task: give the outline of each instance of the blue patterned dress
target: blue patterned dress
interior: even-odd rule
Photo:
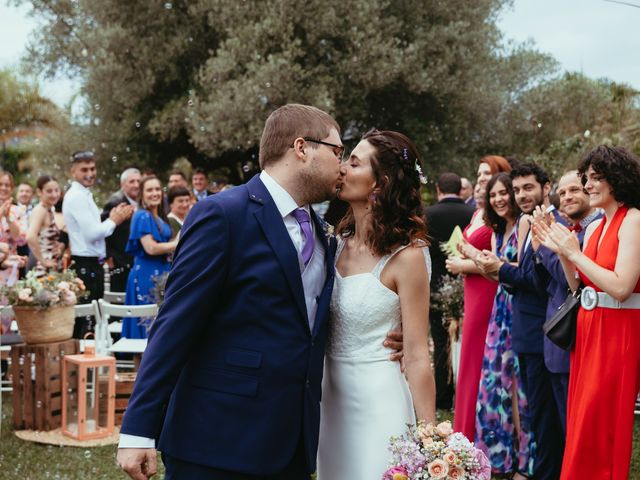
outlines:
[[[152,298],[151,290],[155,285],[153,279],[170,270],[170,263],[166,254],[152,256],[146,253],[140,239],[149,233],[157,243],[167,242],[171,239],[172,231],[169,224],[144,209],[138,209],[132,219],[129,238],[126,248],[126,252],[134,257],[134,264],[129,274],[126,291],[125,304],[130,305],[136,305],[156,303],[156,299]],[[147,334],[152,318],[123,318],[122,337],[131,338],[147,338]]]
[[[528,476],[533,476],[535,445],[530,425],[530,419],[526,398],[521,380],[518,360],[512,348],[511,332],[512,326],[512,296],[501,283],[497,290],[487,332],[478,398],[476,406],[476,431],[475,442],[477,447],[484,451],[490,461],[493,474],[510,474],[518,472]],[[515,227],[505,243],[503,234],[497,234],[496,245],[497,255],[513,263],[517,256],[517,229]],[[514,424],[512,394],[515,388],[517,392],[520,427],[519,435]]]

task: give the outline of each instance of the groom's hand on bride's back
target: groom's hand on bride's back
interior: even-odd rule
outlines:
[[[117,464],[134,480],[147,480],[157,473],[157,452],[155,449],[133,448],[119,448],[117,454]]]
[[[402,358],[403,360],[403,335],[402,331],[400,327],[396,328],[398,329],[390,330],[387,334],[387,336],[384,342],[384,346],[391,349],[396,351],[390,355],[390,360],[395,361],[399,361],[403,367]]]

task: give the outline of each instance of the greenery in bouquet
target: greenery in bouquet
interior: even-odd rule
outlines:
[[[0,299],[2,303],[14,306],[24,306],[45,309],[57,306],[64,306],[75,305],[79,299],[88,295],[84,282],[77,276],[75,270],[66,270],[62,272],[52,272],[40,276],[33,270],[28,272],[25,278],[16,282],[12,285],[3,285],[0,289]]]
[[[381,480],[425,480],[440,479],[491,480],[491,466],[485,454],[480,450],[461,433],[454,433],[450,422],[446,421],[437,425],[420,422],[416,425],[408,425],[407,434],[399,437],[391,437],[389,450],[392,454],[391,466],[384,474]]]
[[[164,272],[160,275],[155,275],[151,277],[154,285],[150,290],[150,297],[153,301],[159,305],[161,305],[164,299],[166,282],[169,274],[168,272]]]

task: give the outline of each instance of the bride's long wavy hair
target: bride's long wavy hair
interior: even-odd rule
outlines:
[[[379,131],[373,128],[363,136],[361,140],[367,140],[376,150],[370,160],[376,184],[376,192],[372,198],[372,228],[367,239],[368,246],[377,255],[381,256],[391,253],[397,247],[408,244],[418,244],[429,245],[426,222],[423,217],[423,206],[420,193],[421,175],[417,169],[422,163],[416,148],[409,138],[401,133],[393,131]],[[355,221],[352,209],[350,208],[337,227],[337,232],[345,239],[355,232]]]

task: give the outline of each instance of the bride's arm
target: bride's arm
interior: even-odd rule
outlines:
[[[400,301],[404,342],[404,359],[405,369],[418,419],[428,422],[435,422],[435,382],[428,348],[429,326],[429,281],[424,254],[421,248],[407,248],[397,254],[394,262],[394,277]]]

